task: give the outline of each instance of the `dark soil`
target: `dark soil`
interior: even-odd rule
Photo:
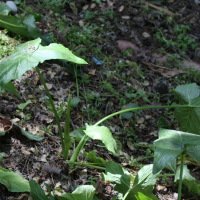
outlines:
[[[70,129],[72,131],[81,127],[86,123],[93,124],[105,116],[120,110],[129,103],[133,103],[139,106],[167,105],[175,101],[172,91],[178,85],[195,82],[200,83],[198,74],[200,69],[199,60],[200,20],[199,16],[200,6],[195,4],[193,0],[167,1],[158,5],[151,1],[153,5],[167,9],[176,15],[170,24],[168,20],[171,15],[149,6],[147,10],[145,2],[121,0],[102,0],[99,4],[86,0],[79,0],[74,3],[76,9],[75,13],[67,2],[60,10],[58,16],[51,6],[42,1],[26,1],[26,6],[31,8],[34,13],[42,15],[43,19],[35,24],[44,33],[51,33],[53,41],[62,44],[78,56],[83,58],[90,64],[78,67],[79,97],[77,93],[76,80],[72,65],[67,67],[53,61],[42,63],[39,67],[45,80],[49,84],[51,95],[57,107],[60,101],[67,101],[69,89],[73,92],[71,96],[80,98],[79,104],[71,110]],[[35,70],[33,69],[24,74],[21,79],[13,81],[17,90],[23,99],[16,98],[14,95],[6,93],[0,98],[0,118],[13,120],[26,130],[34,134],[40,134],[45,138],[40,142],[32,141],[21,135],[18,129],[13,129],[0,139],[0,151],[5,153],[1,166],[22,175],[26,180],[34,179],[45,189],[44,183],[50,184],[52,190],[60,182],[59,188],[67,192],[71,192],[79,185],[88,184],[94,177],[99,199],[110,199],[118,194],[114,189],[114,185],[101,181],[100,176],[101,170],[87,168],[79,166],[68,176],[68,166],[61,155],[61,145],[57,125],[52,113],[47,110],[48,105],[40,99],[46,97],[45,91],[40,87],[42,85]],[[146,148],[142,147],[140,143],[152,144],[157,137],[158,126],[170,129],[177,129],[178,123],[174,117],[172,110],[161,109],[140,110],[140,114],[134,113],[130,120],[116,116],[104,123],[111,131],[116,139],[120,141],[122,148],[122,154],[117,157],[104,148],[100,142],[90,139],[83,148],[87,152],[95,150],[98,156],[106,160],[111,160],[124,165],[130,172],[137,173],[141,165],[130,166],[131,155],[136,159],[146,156]],[[174,25],[184,25],[190,27],[186,34],[195,40],[197,45],[193,50],[190,46],[184,51],[185,57],[181,55],[177,46],[163,46],[155,35],[160,30],[168,40],[178,41],[174,29]],[[165,180],[158,179],[153,192],[160,199],[176,199],[177,187],[173,181],[173,177],[169,177]],[[4,186],[0,184],[0,200],[20,198],[21,193],[11,193]],[[33,104],[29,104],[23,114],[30,114],[30,119],[23,120],[22,115],[16,113],[19,104],[26,102],[30,98]],[[195,195],[188,193],[186,188],[183,188],[182,199],[198,199]],[[54,134],[53,136],[41,129],[52,124],[50,131]],[[199,168],[192,173],[194,177],[199,181]],[[193,63],[196,69],[194,73],[186,67]],[[153,163],[153,159],[145,159],[141,164]],[[65,115],[61,115],[61,125],[64,129]],[[70,155],[78,143],[74,142],[70,150]],[[131,62],[137,63],[141,76]],[[80,162],[84,160],[84,156],[82,152],[78,158]],[[83,81],[84,74],[88,77],[89,81]],[[126,93],[135,95],[134,97],[128,98]],[[24,10],[19,8],[19,14],[23,14]],[[94,57],[103,64],[98,64],[93,58]],[[60,23],[59,18],[64,19],[65,23]],[[176,54],[172,59],[166,56]],[[80,31],[80,36],[75,35]],[[117,135],[118,131],[122,134]],[[114,11],[109,13],[105,11]]]

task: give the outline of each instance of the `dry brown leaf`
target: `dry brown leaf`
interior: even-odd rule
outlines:
[[[140,49],[134,44],[128,41],[120,40],[119,41],[118,39],[117,44],[120,50],[125,50],[130,48],[135,51],[139,51]]]
[[[91,75],[95,75],[96,69],[90,69],[89,74]]]
[[[160,74],[165,77],[171,77],[175,76],[179,74],[183,74],[188,72],[181,70],[175,70],[168,68],[155,65],[151,63],[147,63],[143,61],[142,61],[145,65],[149,67],[151,70]]]
[[[200,64],[196,62],[186,60],[183,62],[183,66],[187,68],[191,67],[191,66],[195,69],[200,71]]]
[[[145,2],[148,6],[160,11],[162,10],[164,13],[167,13],[165,14],[171,17],[173,17],[175,14],[172,12],[162,7],[155,6],[155,5],[148,2]]]

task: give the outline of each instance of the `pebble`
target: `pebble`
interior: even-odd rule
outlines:
[[[7,1],[6,4],[10,7],[13,12],[17,12],[18,9],[17,8],[16,4],[12,1]]]

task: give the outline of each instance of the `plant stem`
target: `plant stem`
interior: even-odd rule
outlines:
[[[181,153],[181,157],[180,172],[179,182],[178,191],[178,200],[181,200],[181,196],[182,184],[182,179],[183,171],[184,157],[184,153]]]
[[[68,157],[69,149],[71,146],[71,138],[69,134],[70,132],[70,117],[71,101],[71,93],[69,88],[69,94],[67,106],[66,116],[64,128],[64,138],[65,152],[63,152],[65,159],[68,160]]]
[[[109,115],[105,117],[96,123],[95,126],[96,126],[109,119],[110,118],[111,118],[116,115],[118,115],[122,113],[128,112],[136,110],[148,109],[165,108],[181,108],[185,107],[183,108],[197,107],[198,109],[198,106],[184,105],[173,105],[171,106],[154,106],[142,107],[138,107],[122,110]],[[83,147],[85,143],[84,139],[85,140],[87,136],[85,135],[79,143],[76,148],[70,160],[75,162],[78,155],[82,147]]]
[[[65,161],[69,164],[77,165],[84,166],[98,169],[103,170],[104,170],[105,172],[106,168],[98,166],[96,166],[86,163],[81,163],[70,161]]]
[[[132,188],[129,188],[125,195],[124,194],[123,200],[125,200]]]
[[[109,119],[116,115],[122,114],[123,113],[137,110],[150,109],[165,108],[184,108],[182,107],[186,108],[193,107],[197,107],[199,106],[183,105],[173,105],[169,106],[153,106],[141,107],[137,107],[123,110],[113,113],[105,117],[99,121],[95,124],[96,126]]]
[[[60,124],[59,118],[57,112],[55,108],[55,106],[50,94],[48,89],[42,76],[39,70],[38,66],[36,66],[36,70],[44,87],[47,94],[49,98],[50,103],[52,107],[53,111],[54,114],[56,119],[56,124],[57,122],[60,137],[63,154],[65,151],[65,147],[64,143],[63,136]]]
[[[158,175],[158,177],[164,177],[171,176],[175,176],[175,174],[164,174],[162,175]]]
[[[71,162],[75,162],[77,158],[80,151],[84,145],[86,141],[85,140],[87,137],[86,133],[79,143],[73,153],[70,159]],[[73,166],[72,164],[71,167]]]
[[[74,69],[74,70],[76,81],[77,95],[78,99],[79,97],[79,89],[77,75],[77,63],[75,68],[73,65]]]

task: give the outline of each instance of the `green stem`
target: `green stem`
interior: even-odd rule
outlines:
[[[77,158],[80,151],[84,145],[86,141],[85,140],[87,137],[86,133],[79,143],[73,153],[70,159],[70,161],[75,162]]]
[[[77,97],[79,97],[79,89],[77,75],[77,63],[76,66],[76,70],[74,66],[72,67],[74,67],[74,71],[76,80],[76,85],[77,93]]]
[[[123,200],[125,200],[132,188],[129,188],[129,189],[126,193],[123,198]]]
[[[55,115],[57,126],[58,124],[58,128],[61,141],[62,148],[63,154],[65,151],[65,147],[63,139],[63,136],[60,124],[59,118],[57,112],[55,108],[55,106],[50,94],[48,89],[42,76],[40,72],[38,67],[36,65],[36,70],[44,87],[47,94],[49,98],[50,103],[52,107],[54,115]]]
[[[142,158],[136,159],[137,160],[133,163],[138,162],[139,162],[146,159],[153,158],[155,156],[147,156]]]
[[[71,138],[69,134],[70,132],[70,117],[71,101],[71,93],[69,88],[69,94],[67,106],[66,116],[64,128],[64,138],[65,152],[63,152],[64,156],[64,157],[67,161],[68,159],[69,148],[71,147]]]
[[[171,176],[175,176],[175,174],[164,174],[162,175],[158,175],[158,177],[164,177]]]
[[[185,108],[190,107],[198,107],[198,106],[182,105],[174,105],[170,106],[155,106],[141,107],[137,107],[123,110],[113,113],[105,117],[99,121],[95,124],[96,126],[109,119],[116,115],[117,115],[127,112],[138,110],[150,109],[165,108],[180,108],[187,107]]]
[[[103,170],[104,170],[105,172],[106,168],[98,166],[96,166],[86,163],[81,163],[70,161],[65,161],[69,164],[77,165],[84,166],[98,169]]]
[[[182,178],[183,172],[184,158],[184,153],[181,153],[181,157],[180,172],[179,182],[178,191],[178,200],[181,200],[181,196],[182,184]]]

